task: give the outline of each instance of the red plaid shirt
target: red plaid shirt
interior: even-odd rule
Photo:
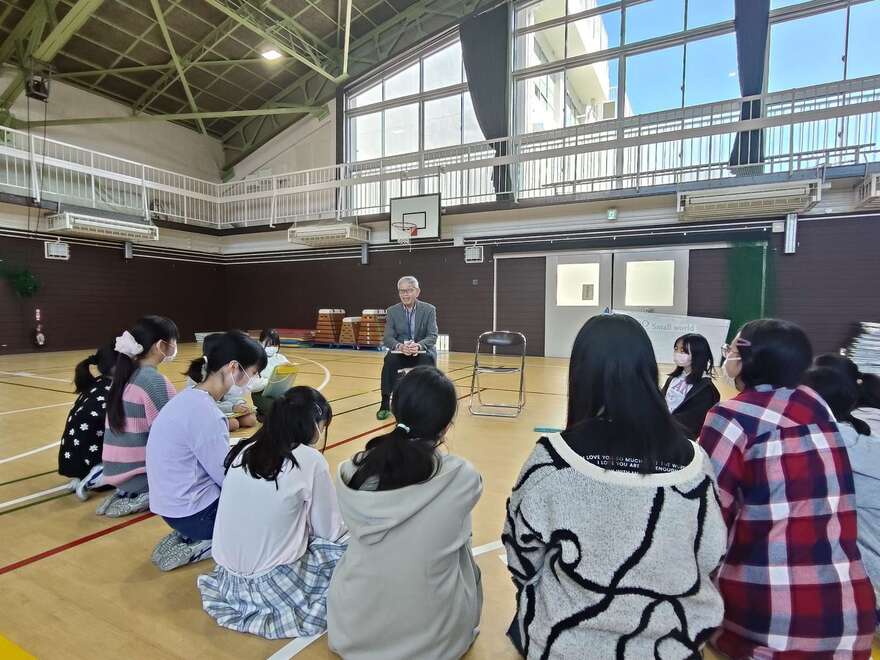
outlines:
[[[857,549],[857,525],[853,478],[845,444],[832,415],[820,397],[809,388],[777,389],[761,385],[711,409],[699,440],[715,464],[721,508],[729,530],[728,551],[716,577],[725,605],[725,619],[714,642],[718,649],[736,659],[744,656],[793,660],[827,658],[868,658],[876,622],[874,594]]]

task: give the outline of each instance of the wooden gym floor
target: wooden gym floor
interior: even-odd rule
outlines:
[[[290,640],[272,641],[219,628],[202,610],[195,577],[211,569],[209,560],[163,574],[149,562],[152,546],[169,531],[162,520],[147,513],[115,520],[96,516],[93,512],[105,494],[96,493],[84,504],[61,488],[69,481],[56,473],[58,440],[73,399],[71,380],[75,364],[87,354],[83,351],[0,356],[0,539],[0,590],[3,614],[0,620],[0,658],[271,658],[334,659],[323,637],[305,648]],[[470,460],[484,476],[484,493],[473,514],[473,547],[483,552],[476,558],[482,571],[484,596],[480,635],[466,657],[470,660],[513,660],[518,657],[504,635],[513,614],[514,590],[498,547],[484,547],[498,542],[503,524],[506,498],[523,462],[537,438],[534,427],[560,427],[564,419],[568,360],[529,357],[526,372],[527,406],[519,419],[475,417],[466,412],[472,354],[453,353],[440,356],[439,365],[455,383],[461,398],[458,416],[446,442],[449,450]],[[334,474],[338,463],[364,447],[368,439],[393,423],[376,421],[382,353],[375,352],[313,349],[283,350],[300,367],[297,383],[319,387],[332,403],[334,414],[325,455]],[[196,344],[181,345],[178,360],[161,368],[178,389],[183,387],[183,372],[189,360],[201,353]],[[512,401],[516,384],[510,376],[484,378],[485,396]]]

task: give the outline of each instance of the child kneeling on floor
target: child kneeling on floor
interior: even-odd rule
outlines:
[[[269,638],[300,637],[322,633],[326,628],[326,594],[334,567],[346,548],[343,538],[345,531],[326,459],[313,445],[317,444],[332,420],[332,409],[321,393],[308,386],[293,387],[273,404],[264,426],[251,438],[242,440],[229,453],[224,463],[226,471],[214,528],[213,555],[217,565],[211,573],[197,578],[204,610],[224,627]]]
[[[209,346],[205,355],[191,362],[187,375],[198,384],[180,393],[164,407],[151,427],[146,454],[146,466],[150,487],[150,510],[165,520],[174,531],[159,542],[152,555],[152,562],[162,570],[168,570],[210,557],[211,541],[224,473],[224,462],[229,449],[229,432],[226,419],[215,403],[234,385],[246,388],[257,373],[265,366],[266,358],[262,346],[241,331],[225,332]]]

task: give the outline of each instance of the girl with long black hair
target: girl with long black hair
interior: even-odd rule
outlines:
[[[107,401],[111,387],[113,371],[118,357],[112,344],[106,344],[76,365],[74,379],[75,390],[78,396],[70,411],[61,440],[58,459],[58,474],[73,478],[70,485],[82,501],[88,498],[87,492],[102,484],[103,466],[101,461],[104,439]]]
[[[204,608],[222,627],[272,638],[316,635],[326,630],[326,593],[334,567],[345,550],[343,524],[327,462],[316,446],[321,444],[332,419],[332,410],[326,399],[314,388],[302,386],[289,389],[271,408],[264,426],[248,439],[242,440],[229,452],[224,462],[225,476],[215,521],[212,552],[217,565],[211,573],[197,578]]]
[[[455,659],[465,654],[477,635],[482,603],[481,576],[471,553],[471,513],[482,492],[480,473],[466,460],[440,450],[458,406],[455,387],[443,373],[431,366],[417,366],[398,382],[390,405],[397,422],[391,432],[369,440],[365,450],[338,467],[338,494],[342,515],[351,533],[348,548],[334,571],[328,595],[328,635],[331,649],[348,660]]]
[[[722,601],[710,578],[724,551],[726,533],[715,494],[710,459],[674,422],[658,386],[658,369],[651,342],[641,324],[629,316],[613,314],[592,317],[579,331],[570,358],[567,425],[564,432],[541,438],[523,467],[510,496],[502,540],[507,550],[508,567],[517,591],[517,611],[508,633],[518,651],[527,658],[624,657],[697,657],[722,617]]]
[[[669,375],[661,391],[665,398],[670,412],[692,440],[698,437],[708,412],[720,399],[720,394],[712,381],[714,373],[714,359],[708,342],[704,336],[694,333],[688,333],[678,338],[675,343],[673,357],[676,367]]]
[[[151,490],[150,510],[163,518],[173,531],[158,544],[152,555],[153,563],[163,570],[169,570],[210,556],[212,535],[224,472],[224,461],[229,449],[229,433],[226,417],[215,404],[235,385],[247,389],[255,376],[265,366],[266,358],[262,346],[239,330],[223,333],[206,346],[206,354],[192,361],[186,375],[198,384],[177,395],[161,412],[151,428],[146,450],[146,468]]]
[[[150,428],[161,410],[176,393],[175,386],[157,370],[160,364],[175,359],[177,352],[178,329],[172,320],[159,316],[146,316],[137,321],[134,326],[117,337],[114,348],[118,354],[107,407],[107,418],[102,456],[105,483],[116,487],[116,491],[98,507],[97,514],[116,517],[147,510],[149,506],[149,487],[146,472],[146,447]]]

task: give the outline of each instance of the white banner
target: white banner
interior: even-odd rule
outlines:
[[[730,319],[722,319],[661,314],[618,310],[613,310],[614,313],[624,314],[632,317],[642,324],[652,342],[658,363],[673,364],[673,352],[675,340],[684,334],[695,333],[703,335],[710,345],[716,366],[721,362],[721,347],[726,341],[730,323]]]

